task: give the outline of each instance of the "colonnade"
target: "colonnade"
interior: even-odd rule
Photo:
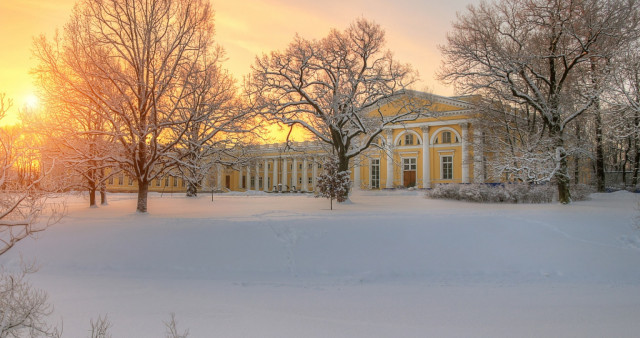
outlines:
[[[252,164],[237,167],[237,187],[241,189],[263,191],[290,191],[294,190],[301,191],[314,191],[317,180],[319,163],[322,161],[320,157],[297,156],[287,156],[269,157],[258,159]],[[222,182],[224,182],[224,172],[222,166],[218,166],[217,174],[218,190],[222,189]],[[308,181],[311,176],[311,182]],[[301,163],[302,169],[299,168]]]

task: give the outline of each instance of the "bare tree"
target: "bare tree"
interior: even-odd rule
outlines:
[[[333,29],[323,40],[306,40],[298,35],[284,52],[276,51],[258,58],[252,68],[252,73],[246,84],[246,90],[267,119],[292,127],[301,127],[326,144],[337,157],[339,171],[349,170],[349,161],[369,147],[387,125],[418,119],[430,103],[429,97],[417,98],[406,88],[416,82],[417,75],[409,65],[398,63],[389,51],[385,50],[385,32],[378,24],[360,18],[343,31]],[[395,107],[393,113],[380,111],[382,105],[394,103]]]
[[[187,338],[189,334],[189,330],[184,331],[183,333],[179,333],[179,332],[177,328],[177,322],[175,317],[175,313],[171,313],[170,316],[170,320],[167,322],[162,322],[165,324],[166,330],[166,337],[169,338]]]
[[[632,172],[631,185],[636,188],[639,182],[638,176],[640,169],[640,52],[639,41],[633,41],[616,59],[618,65],[613,71],[611,91],[608,100],[612,105],[613,113],[609,115],[606,125],[610,131],[610,141],[614,150],[624,150],[624,160],[629,166]],[[626,166],[622,165],[622,172],[626,173]]]
[[[54,309],[48,300],[48,296],[46,292],[33,287],[26,278],[27,275],[37,270],[33,264],[27,265],[23,264],[20,273],[10,273],[1,268],[0,271],[0,338],[17,337],[60,337],[61,335],[57,328],[48,324],[47,319]]]
[[[237,147],[242,144],[244,134],[253,130],[251,120],[254,111],[243,107],[237,96],[237,90],[234,80],[227,70],[222,68],[222,60],[224,53],[221,47],[214,47],[211,52],[206,52],[191,73],[185,75],[184,91],[186,92],[181,108],[177,111],[180,115],[180,120],[188,121],[185,131],[182,125],[172,130],[172,137],[180,140],[173,155],[176,159],[178,168],[187,184],[187,196],[196,196],[210,170],[214,165],[224,163],[230,166],[234,163],[233,159],[237,159]]]
[[[90,338],[111,338],[111,333],[110,335],[109,330],[112,326],[112,324],[109,320],[107,314],[103,317],[98,315],[98,318],[94,323],[93,318],[90,322],[91,328],[91,333]]]
[[[558,198],[561,203],[569,203],[571,199],[569,189],[568,155],[565,130],[568,124],[584,113],[597,101],[602,89],[587,81],[582,81],[585,86],[580,89],[586,99],[578,104],[572,98],[574,87],[581,83],[578,79],[588,76],[588,69],[591,61],[606,57],[598,47],[608,40],[621,38],[630,23],[635,24],[631,19],[637,8],[636,1],[571,0],[567,1],[537,0],[504,0],[491,4],[483,2],[478,6],[469,6],[466,13],[459,15],[451,33],[447,36],[447,44],[441,48],[445,60],[439,76],[445,82],[455,84],[458,90],[464,92],[491,93],[490,97],[499,97],[505,105],[526,106],[539,116],[546,130],[542,136],[552,142],[554,153],[554,179],[558,186]]]
[[[59,220],[63,213],[62,206],[48,203],[49,192],[45,189],[44,178],[48,172],[36,155],[35,151],[37,146],[31,142],[33,138],[23,134],[21,129],[17,134],[14,129],[21,127],[5,127],[0,128],[0,256],[13,247],[20,241],[36,233],[44,230],[50,225]],[[5,98],[4,94],[0,93],[0,118],[1,120],[11,105],[11,101]],[[45,222],[38,219],[43,213],[49,214]],[[36,169],[23,170],[24,165]]]
[[[119,147],[114,147],[115,140],[106,119],[100,114],[90,100],[76,92],[69,83],[57,80],[56,72],[50,70],[51,65],[55,64],[62,65],[60,50],[49,50],[46,59],[42,58],[39,65],[32,71],[37,77],[46,105],[46,109],[28,123],[30,128],[44,137],[45,146],[41,154],[51,161],[55,160],[60,167],[64,168],[64,172],[59,171],[58,175],[63,173],[67,178],[69,188],[81,189],[89,191],[89,206],[97,206],[96,193],[100,192],[102,205],[106,205],[106,184],[108,179],[119,172],[116,160],[119,154]],[[37,43],[46,44],[41,38]]]
[[[49,42],[43,37],[35,43],[35,55],[56,80],[67,84],[83,101],[76,103],[82,106],[87,104],[104,118],[114,139],[120,144],[122,154],[117,160],[121,169],[136,179],[138,186],[137,212],[146,212],[148,187],[151,180],[160,177],[175,164],[170,156],[186,130],[189,121],[181,119],[178,112],[186,95],[184,82],[213,40],[213,12],[209,3],[203,0],[161,0],[155,1],[133,0],[82,0],[75,8],[62,37]]]

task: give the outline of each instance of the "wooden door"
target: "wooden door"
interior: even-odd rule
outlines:
[[[406,187],[412,187],[416,185],[416,171],[404,171],[404,175],[403,180],[405,188]]]

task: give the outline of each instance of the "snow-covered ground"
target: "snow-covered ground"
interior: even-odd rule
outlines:
[[[175,312],[179,329],[189,328],[191,337],[637,337],[640,331],[640,231],[636,227],[638,196],[628,193],[594,194],[592,200],[568,205],[495,205],[424,199],[420,192],[355,192],[352,204],[338,205],[330,212],[328,200],[293,194],[227,194],[188,199],[179,195],[151,195],[148,215],[135,214],[135,194],[112,194],[109,206],[91,209],[83,198],[68,196],[69,213],[63,221],[41,234],[37,240],[26,240],[0,259],[0,264],[17,267],[21,255],[26,259],[36,258],[42,267],[31,279],[36,286],[47,291],[55,308],[53,319],[63,319],[65,337],[86,337],[90,319],[107,313],[113,324],[113,337],[161,337],[170,312]]]

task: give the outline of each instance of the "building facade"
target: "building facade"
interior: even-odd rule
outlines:
[[[479,183],[485,181],[484,158],[482,151],[482,132],[473,125],[474,112],[473,97],[446,97],[429,95],[431,113],[413,121],[387,126],[370,147],[350,162],[351,177],[354,189],[429,188],[441,183]],[[293,191],[314,192],[317,178],[322,172],[322,165],[330,151],[319,142],[305,142],[257,145],[247,149],[248,158],[234,167],[219,165],[209,172],[202,188],[206,191],[251,191],[280,192]],[[149,190],[163,192],[186,192],[186,183],[181,177],[170,175],[159,180],[152,181]],[[135,181],[122,175],[109,181],[108,189],[112,191],[128,191],[137,189]],[[388,109],[380,109],[387,114],[394,114],[390,104]]]

